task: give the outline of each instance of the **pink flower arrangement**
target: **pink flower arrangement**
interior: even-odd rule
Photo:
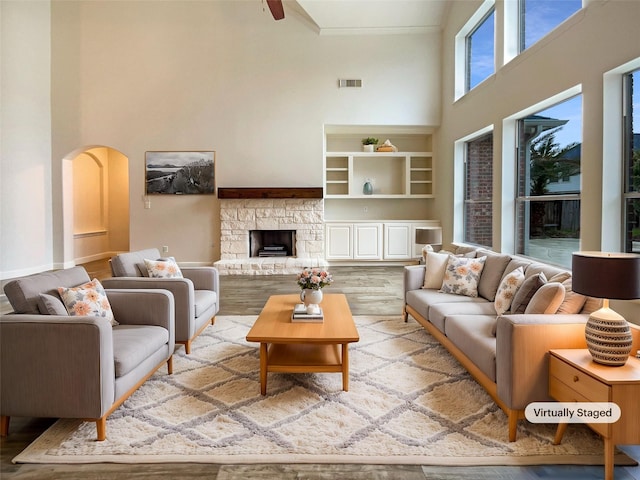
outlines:
[[[327,271],[317,268],[313,268],[305,267],[302,272],[297,275],[297,282],[301,289],[310,289],[317,290],[331,284],[333,281],[332,275]]]

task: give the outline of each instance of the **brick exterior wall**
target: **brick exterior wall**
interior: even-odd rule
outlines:
[[[465,208],[465,226],[464,241],[470,243],[488,247],[492,247],[493,167],[493,135],[491,134],[467,143],[467,152]]]

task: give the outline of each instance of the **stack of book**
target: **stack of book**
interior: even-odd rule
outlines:
[[[293,323],[294,322],[322,323],[324,318],[322,309],[318,307],[317,312],[307,313],[306,306],[302,303],[296,304],[293,310],[291,319]]]

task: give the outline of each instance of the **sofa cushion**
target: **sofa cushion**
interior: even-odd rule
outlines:
[[[517,258],[512,258],[507,266],[504,271],[503,278],[517,268],[522,267],[525,272],[525,277],[528,268],[531,263],[531,261],[525,259]]]
[[[115,319],[108,299],[105,291],[101,284],[97,279],[93,280],[77,287],[59,287],[58,292],[70,316],[86,316],[99,317],[109,321],[112,326],[119,325]]]
[[[543,285],[547,283],[547,280],[544,274],[541,272],[528,278],[523,281],[521,286],[518,288],[511,304],[511,313],[518,314],[523,314],[525,311],[529,303],[535,294]]]
[[[216,292],[208,290],[194,290],[195,316],[200,317],[205,311],[215,305],[217,301],[217,296]]]
[[[115,374],[116,378],[124,376],[135,368],[169,341],[169,333],[167,329],[158,326],[144,325],[120,325],[113,328],[113,347],[115,367]]]
[[[465,296],[474,297],[478,297],[477,286],[486,261],[486,257],[477,258],[455,257],[449,257],[442,285],[440,291],[444,293],[451,293]]]
[[[478,285],[478,295],[490,301],[494,301],[495,297],[506,267],[509,263],[511,259],[510,255],[496,253],[492,251],[482,249],[477,251],[476,258],[486,256],[485,264]]]
[[[445,271],[450,254],[449,253],[435,252],[428,252],[426,256],[425,269],[425,274],[424,283],[422,288],[429,289],[437,289],[441,288]]]
[[[39,314],[39,297],[40,293],[57,293],[57,288],[61,286],[66,287],[73,287],[88,282],[90,279],[85,269],[80,266],[57,271],[40,273],[18,278],[7,283],[4,288],[5,293],[15,313],[24,314]]]
[[[138,251],[123,253],[117,255],[112,258],[110,263],[112,271],[114,277],[148,277],[148,272],[143,259],[157,259],[161,257],[158,249],[148,249]]]
[[[603,304],[603,300],[598,298],[587,297],[584,305],[580,313],[586,314],[590,314],[602,308]]]
[[[456,346],[484,373],[493,381],[496,382],[496,347],[497,341],[496,337],[492,334],[493,326],[496,321],[495,315],[454,315],[447,318],[446,323],[445,334],[452,342]]]
[[[487,302],[486,299],[479,297],[469,297],[452,294],[442,293],[434,289],[422,289],[418,290],[413,290],[406,292],[405,298],[407,304],[416,310],[420,315],[426,319],[429,319],[429,308],[434,305],[442,303],[459,303],[457,304],[468,302]]]
[[[527,314],[555,314],[564,299],[565,290],[563,285],[561,283],[553,282],[549,282],[542,286],[534,295],[527,306],[524,313]]]
[[[572,290],[572,278],[568,278],[562,282],[565,288],[565,297],[563,302],[558,309],[557,313],[570,314],[576,314],[580,312],[586,303],[587,297],[583,295],[577,293]]]
[[[523,267],[518,267],[503,278],[497,291],[494,302],[495,311],[499,315],[501,315],[509,309],[514,298],[525,277]]]
[[[144,259],[145,266],[149,277],[154,278],[183,278],[182,272],[173,257],[168,259],[158,260]]]
[[[442,332],[445,333],[446,329],[446,322],[448,317],[454,315],[493,315],[497,320],[495,309],[493,303],[482,299],[485,301],[469,302],[463,302],[441,303],[433,305],[429,309],[429,314],[428,318],[431,323]],[[476,297],[479,299],[482,297]]]
[[[64,316],[69,315],[65,306],[62,302],[59,296],[55,296],[51,294],[40,293],[39,297],[39,301],[38,306],[41,314],[46,315],[55,315]]]

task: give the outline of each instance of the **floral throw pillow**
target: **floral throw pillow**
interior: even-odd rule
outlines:
[[[525,276],[523,267],[518,267],[503,278],[498,288],[494,302],[494,306],[498,315],[501,315],[507,311],[508,311],[519,288],[525,280]]]
[[[477,286],[485,264],[486,257],[476,258],[454,257],[449,257],[440,292],[474,297],[478,296]]]
[[[70,316],[85,316],[102,317],[109,321],[113,327],[119,324],[115,319],[105,291],[102,285],[97,279],[93,279],[92,281],[74,288],[59,287],[58,292]]]
[[[148,271],[149,277],[154,278],[183,278],[181,271],[174,258],[166,258],[168,259],[156,260],[157,261],[145,259],[144,261]]]

